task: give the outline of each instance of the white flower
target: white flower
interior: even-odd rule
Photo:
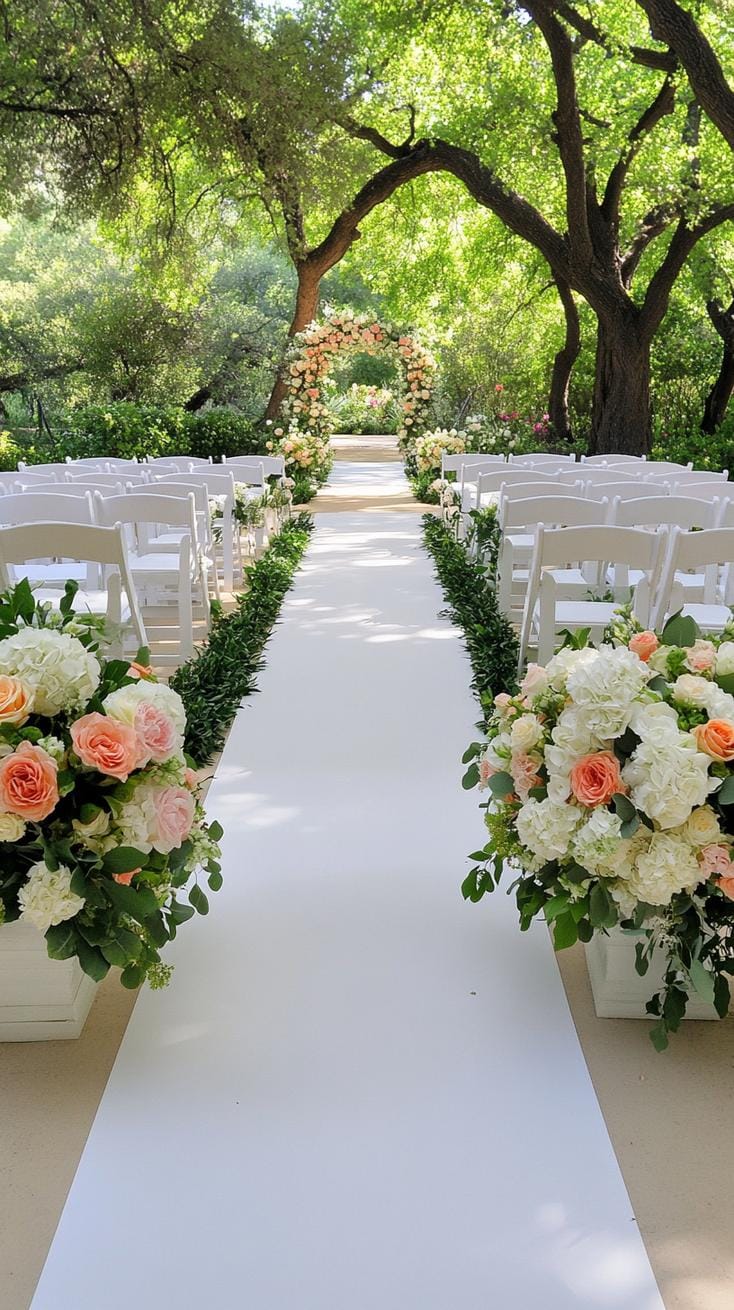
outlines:
[[[531,699],[546,692],[549,684],[547,669],[535,663],[529,663],[524,676],[520,685],[520,689],[523,695]]]
[[[27,881],[18,891],[18,900],[21,907],[20,919],[30,921],[40,932],[45,933],[49,927],[74,917],[84,908],[85,900],[71,891],[72,872],[68,867],[62,865],[52,872],[42,860],[30,867]]]
[[[141,679],[111,693],[103,701],[104,710],[109,716],[133,726],[138,708],[143,703],[152,703],[169,716],[182,736],[186,726],[186,715],[181,696],[165,684]]]
[[[709,777],[708,770],[710,759],[696,749],[695,740],[690,734],[679,733],[677,739],[670,737],[659,740],[649,738],[641,742],[623,770],[623,779],[631,788],[630,798],[634,805],[665,829],[677,827],[686,821],[694,808],[703,805],[709,792],[717,786],[717,780]]]
[[[724,641],[719,646],[716,658],[715,667],[715,674],[723,676],[734,673],[734,641]]]
[[[24,836],[26,829],[26,825],[23,819],[16,815],[10,813],[0,812],[0,842],[14,842],[19,840]]]
[[[675,894],[682,891],[692,892],[701,881],[701,872],[695,852],[687,842],[676,834],[656,832],[652,835],[648,849],[638,855],[626,881],[629,890],[639,900],[651,905],[668,905]]]
[[[566,804],[559,803],[547,797],[542,800],[530,799],[521,807],[516,818],[516,827],[520,842],[535,855],[546,860],[563,857],[567,852],[571,836],[580,819],[580,811],[574,807]]]
[[[86,649],[78,639],[63,632],[27,627],[0,642],[0,671],[21,678],[24,683],[33,689],[35,712],[45,716],[54,716],[60,712],[85,707],[97,689],[100,679],[100,665],[95,656]]]
[[[535,714],[524,714],[514,719],[510,729],[510,745],[513,753],[528,753],[541,741],[543,734],[543,728]]]
[[[607,888],[619,910],[621,918],[626,919],[630,919],[633,915],[638,902],[637,897],[631,893],[625,883],[620,881],[613,883],[606,883]]]
[[[629,724],[634,702],[647,683],[650,675],[647,665],[626,647],[602,646],[596,653],[597,659],[579,664],[572,668],[567,677],[567,690],[575,705],[582,710],[589,730],[604,740],[621,735]]]
[[[676,740],[679,735],[678,721],[676,712],[672,706],[664,701],[635,704],[631,713],[629,726],[641,739],[662,742],[666,740]]]
[[[72,819],[72,829],[86,845],[90,839],[95,839],[108,833],[110,826],[110,816],[108,812],[100,808],[88,822],[84,822],[80,819]]]
[[[700,847],[721,842],[722,832],[716,812],[708,805],[704,805],[694,809],[683,827],[681,835],[694,847]]]
[[[66,748],[63,740],[54,736],[50,735],[40,739],[36,744],[40,747],[56,761],[57,765],[61,764],[66,753]]]
[[[609,862],[621,841],[620,831],[622,822],[618,815],[602,806],[598,806],[584,824],[574,833],[571,845],[571,855],[584,868],[592,869]]]
[[[684,674],[679,676],[672,685],[671,691],[674,699],[680,703],[702,708],[706,706],[712,685],[710,681],[700,676],[691,674]]]
[[[734,696],[720,689],[716,683],[710,682],[708,686],[708,695],[705,707],[710,718],[720,718],[734,721]]]
[[[593,647],[587,647],[580,650],[575,650],[569,647],[564,647],[554,655],[546,667],[546,673],[551,687],[557,691],[565,691],[569,673],[578,666],[585,665],[595,662],[598,653]]]

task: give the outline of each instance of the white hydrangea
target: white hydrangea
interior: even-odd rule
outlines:
[[[623,770],[623,779],[631,789],[630,798],[635,806],[659,824],[662,829],[670,829],[685,823],[694,808],[703,805],[708,795],[717,785],[717,780],[710,777],[708,771],[710,759],[696,748],[695,740],[690,734],[678,733],[677,739],[667,736],[659,740],[649,737],[641,742]]]
[[[651,905],[668,905],[675,894],[682,891],[692,892],[701,881],[701,872],[695,852],[685,839],[675,833],[657,832],[652,834],[648,849],[638,855],[626,881],[629,892],[639,900]]]
[[[547,664],[546,671],[549,684],[556,691],[566,691],[567,677],[575,668],[591,664],[596,660],[598,653],[593,647],[587,647],[577,651],[568,646],[558,651]]]
[[[83,909],[85,901],[71,890],[72,873],[68,867],[62,865],[52,872],[42,860],[30,867],[27,881],[18,891],[18,900],[21,907],[20,918],[33,924],[43,934],[52,926],[74,917]]]
[[[734,696],[722,690],[717,684],[712,682],[708,684],[709,689],[705,707],[710,718],[717,718],[734,721]]]
[[[516,825],[519,841],[536,856],[545,860],[561,858],[567,854],[571,836],[580,819],[580,811],[573,806],[557,802],[548,797],[542,800],[528,799],[517,814]]]
[[[667,739],[677,739],[679,734],[677,713],[674,708],[665,701],[639,703],[633,706],[629,725],[636,734],[643,740],[661,741]]]
[[[584,712],[572,705],[562,711],[551,733],[552,742],[545,747],[544,757],[548,775],[548,795],[559,802],[567,799],[571,793],[570,778],[571,769],[581,756],[603,747],[603,741],[590,732]]]
[[[722,676],[729,675],[734,673],[734,641],[725,641],[720,644],[717,653],[715,667],[716,674]]]
[[[634,703],[650,678],[648,666],[626,647],[601,646],[594,661],[577,665],[571,670],[567,678],[567,690],[575,705],[581,709],[590,731],[605,740],[620,736],[629,725]]]
[[[63,712],[85,707],[98,687],[100,679],[100,664],[96,657],[84,647],[78,639],[63,632],[28,627],[0,641],[0,672],[21,678],[24,683],[34,690],[34,712],[51,717]]]
[[[165,684],[140,679],[109,694],[103,701],[103,706],[107,715],[130,725],[134,724],[136,713],[142,703],[152,703],[170,717],[182,736],[186,726],[186,716],[183,702],[178,694]]]
[[[570,852],[575,860],[584,868],[593,869],[605,864],[612,858],[621,840],[620,832],[622,822],[618,815],[602,806],[593,810],[590,816],[574,834],[571,843]]]

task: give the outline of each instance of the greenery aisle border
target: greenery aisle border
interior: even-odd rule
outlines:
[[[488,707],[495,694],[516,690],[518,640],[510,621],[499,611],[495,589],[488,577],[485,566],[471,560],[462,544],[458,542],[446,525],[433,515],[427,513],[422,519],[424,544],[433,559],[437,575],[449,603],[448,615],[462,629],[473,672],[472,686],[483,707]]]
[[[218,619],[205,646],[177,671],[170,684],[182,697],[187,713],[186,751],[201,764],[207,763],[222,746],[242,698],[256,690],[255,679],[263,664],[262,653],[279,613],[282,603],[306,549],[313,526],[312,516],[303,513],[288,521],[260,559],[246,569],[247,589],[240,597],[235,611]]]

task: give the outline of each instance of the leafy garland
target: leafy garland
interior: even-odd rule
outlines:
[[[287,522],[260,560],[245,570],[249,588],[239,599],[236,611],[217,620],[207,644],[175,674],[170,684],[182,697],[187,713],[186,751],[204,764],[220,749],[242,698],[255,690],[255,677],[263,666],[262,653],[308,542],[314,522],[309,515],[300,514]]]
[[[427,514],[422,519],[424,544],[433,559],[437,575],[449,603],[448,616],[462,628],[473,671],[472,686],[483,707],[488,707],[495,693],[515,691],[517,683],[518,639],[511,623],[499,610],[495,591],[487,576],[484,565],[471,560],[462,544],[456,541],[449,528],[433,515]]]

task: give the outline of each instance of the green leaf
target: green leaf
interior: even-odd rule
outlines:
[[[665,695],[669,685],[666,680],[662,675],[658,674],[647,682],[648,688],[662,695]]]
[[[222,826],[218,821],[215,820],[208,825],[208,834],[214,842],[219,842],[224,834],[224,830]]]
[[[567,912],[570,898],[568,892],[560,892],[549,899],[544,906],[544,913],[546,921],[550,923],[560,915]]]
[[[188,894],[190,903],[199,914],[204,915],[208,914],[209,910],[209,905],[208,900],[204,892],[198,884],[194,884],[190,889]]]
[[[720,1018],[725,1018],[728,1012],[730,1001],[730,988],[727,979],[721,974],[717,974],[715,978],[714,991],[714,1003],[716,1011]]]
[[[596,882],[591,888],[589,900],[589,917],[592,924],[595,928],[606,928],[614,926],[618,920],[617,908],[609,892],[602,882]]]
[[[725,780],[720,789],[715,793],[715,797],[719,804],[724,805],[734,804],[734,774],[730,774]]]
[[[214,893],[220,890],[223,884],[223,878],[221,873],[217,872],[212,872],[208,878],[208,886]]]
[[[510,794],[514,791],[514,782],[510,774],[506,772],[498,772],[489,778],[489,789],[496,798],[500,799]]]
[[[108,939],[100,943],[100,949],[105,959],[112,965],[119,968],[125,968],[129,961],[129,955],[116,939]]]
[[[623,822],[620,829],[620,834],[622,838],[627,839],[631,838],[640,826],[640,816],[636,813],[631,817]]]
[[[140,956],[143,944],[141,939],[138,934],[122,927],[116,928],[115,938],[125,952],[128,960],[134,961]]]
[[[158,911],[158,901],[152,890],[147,886],[134,887],[111,882],[106,889],[109,898],[117,909],[142,924]]]
[[[194,917],[195,911],[193,907],[174,900],[170,903],[169,911],[171,918],[176,925],[181,924],[189,920]]]
[[[136,989],[142,984],[145,978],[145,967],[138,963],[131,963],[126,966],[120,977],[121,984],[129,989]]]
[[[462,786],[465,790],[469,790],[475,787],[478,783],[480,779],[479,769],[476,763],[472,763],[463,776],[462,781]]]
[[[82,970],[96,982],[100,982],[108,973],[110,965],[100,950],[95,947],[89,945],[80,938],[77,945],[77,953]]]
[[[674,984],[667,989],[663,1003],[663,1017],[669,1031],[676,1031],[685,1014],[688,997],[687,992],[682,988]]]
[[[645,944],[638,942],[635,945],[635,969],[639,976],[645,976],[648,971],[650,960]]]
[[[56,960],[64,960],[72,957],[76,952],[78,938],[75,928],[67,921],[50,927],[45,934],[45,938],[49,957]]]
[[[661,1020],[658,1024],[654,1025],[650,1030],[649,1036],[657,1052],[661,1052],[668,1048],[669,1043],[667,1031],[664,1021]]]
[[[616,813],[623,822],[627,822],[633,819],[637,814],[636,808],[626,795],[622,793],[615,793],[611,800]]]
[[[587,943],[591,941],[594,933],[593,927],[590,921],[583,917],[577,924],[577,929],[579,940],[584,943]]]
[[[480,743],[472,743],[464,753],[462,757],[462,763],[469,764],[474,759],[478,757],[481,753],[483,748]]]
[[[694,619],[689,616],[684,616],[680,610],[669,619],[665,625],[661,634],[661,644],[678,647],[687,647],[692,646],[701,633]]]
[[[147,857],[144,853],[132,847],[119,846],[112,849],[105,854],[103,861],[103,867],[106,873],[113,874],[127,873],[138,870],[145,865]]]
[[[694,957],[688,970],[692,985],[702,1000],[713,1007],[715,999],[715,984],[714,975],[705,966],[700,959]]]
[[[734,695],[734,673],[716,675],[715,680],[722,690],[730,694]]]
[[[576,922],[570,913],[565,913],[555,919],[553,929],[553,941],[555,950],[567,949],[576,943],[578,939],[578,930]]]

